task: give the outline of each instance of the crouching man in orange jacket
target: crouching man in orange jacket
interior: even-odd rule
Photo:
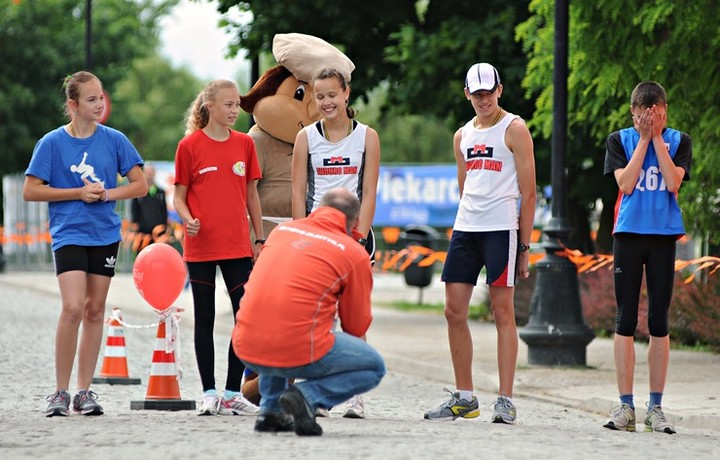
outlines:
[[[261,397],[260,410],[254,430],[263,432],[294,431],[299,435],[322,435],[322,427],[315,422],[315,411],[319,408],[330,408],[376,387],[386,373],[384,361],[378,352],[366,342],[358,338],[365,335],[372,321],[371,308],[372,273],[370,263],[364,248],[348,234],[357,224],[360,207],[357,197],[346,189],[329,190],[323,197],[319,208],[306,218],[280,224],[270,235],[263,247],[247,283],[237,316],[233,337],[233,350],[243,362],[258,373]],[[341,331],[334,331],[336,318],[340,321]],[[302,379],[290,387],[288,379]]]

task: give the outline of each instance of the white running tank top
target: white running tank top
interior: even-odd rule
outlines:
[[[453,229],[470,232],[508,230],[519,229],[519,201],[520,195],[514,154],[510,151],[505,142],[506,129],[517,116],[508,112],[496,125],[484,129],[474,128],[474,118],[461,128],[460,149],[465,160],[466,178]]]
[[[353,193],[362,201],[362,190],[366,135],[367,125],[353,120],[353,131],[346,137],[335,143],[329,141],[318,130],[319,121],[304,128],[308,139],[308,148],[306,213],[308,214],[317,208],[322,197],[329,190],[339,187],[345,188]]]

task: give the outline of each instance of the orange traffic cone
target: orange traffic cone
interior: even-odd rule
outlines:
[[[92,383],[123,384],[127,385],[140,384],[142,379],[129,377],[124,333],[122,326],[118,320],[122,320],[122,315],[119,308],[115,308],[109,324],[103,363],[100,377],[96,377],[92,379]]]
[[[166,331],[165,321],[160,321],[157,332],[155,349],[154,349],[146,397],[145,401],[131,401],[131,410],[140,410],[144,409],[155,410],[168,410],[172,411],[183,410],[195,410],[195,400],[181,400],[178,381],[178,372],[176,364],[174,351],[167,352],[165,347]]]

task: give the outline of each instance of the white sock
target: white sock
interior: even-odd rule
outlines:
[[[460,398],[466,401],[471,402],[473,399],[473,391],[471,390],[457,390],[458,393]]]

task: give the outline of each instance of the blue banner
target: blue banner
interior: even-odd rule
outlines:
[[[381,165],[379,177],[376,210],[373,226],[380,227],[400,227],[411,224],[421,224],[436,227],[452,227],[459,202],[459,191],[457,181],[457,167],[453,164],[441,165],[393,166]]]
[[[457,183],[457,169],[455,164],[436,164],[407,166],[380,165],[376,210],[373,227],[401,227],[411,224],[427,225],[442,228],[452,227],[459,202],[459,193]],[[156,167],[156,183],[165,189],[168,200],[169,215],[175,220],[179,220],[173,206],[174,162],[148,161]]]

